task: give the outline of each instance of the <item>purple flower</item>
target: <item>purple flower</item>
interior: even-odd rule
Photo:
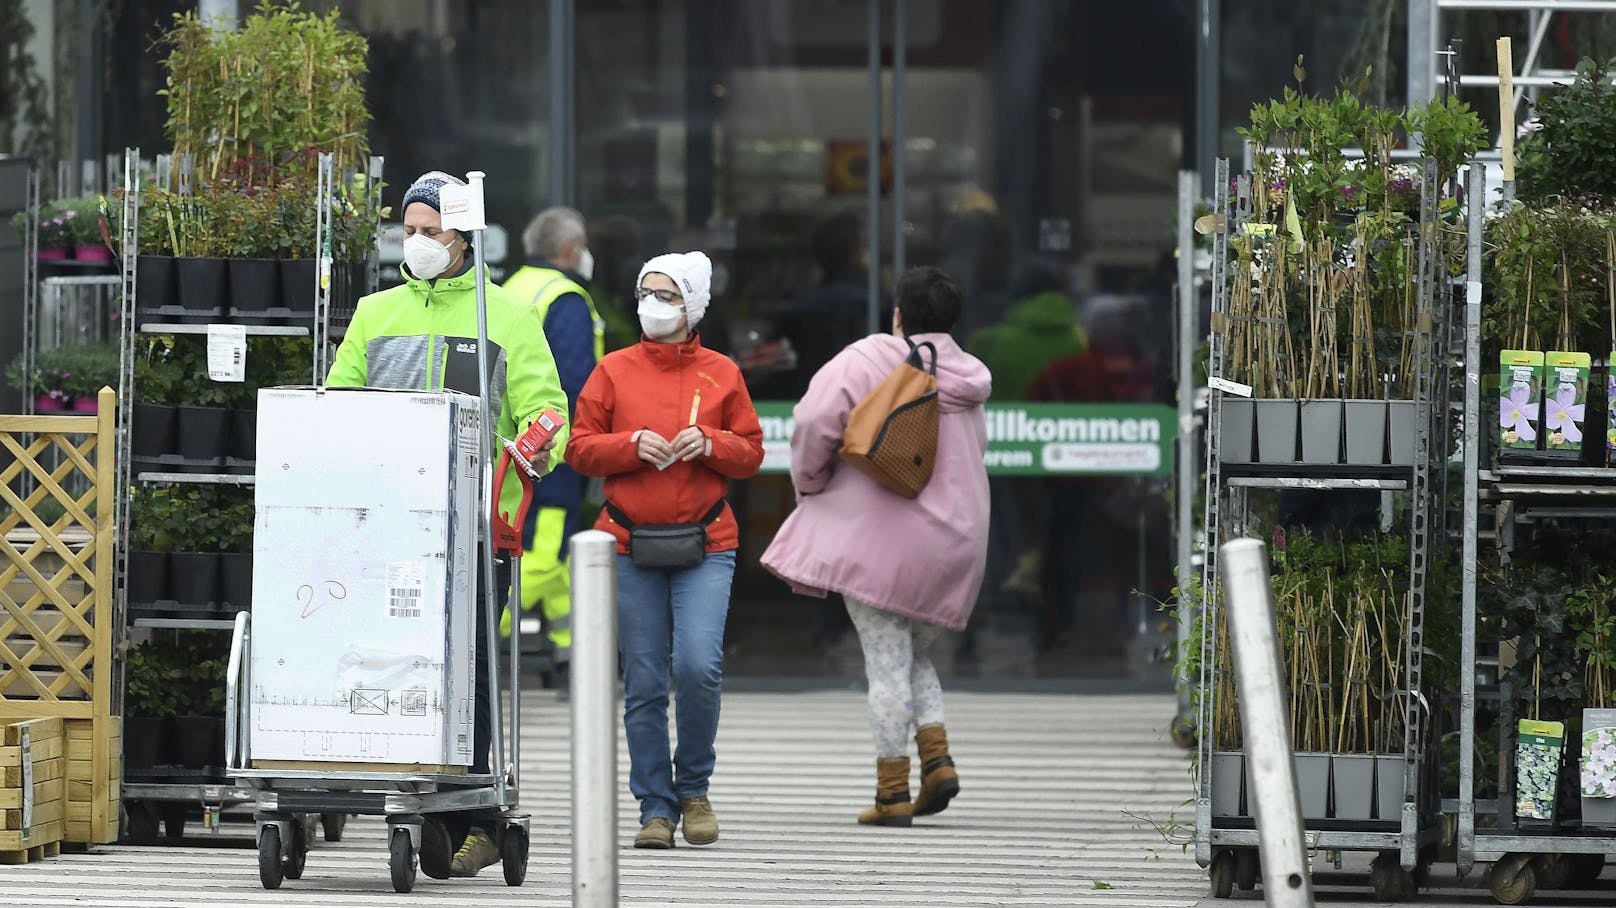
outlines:
[[[1268,188],[1273,191],[1284,191],[1287,187],[1284,179],[1276,179],[1270,183]]]
[[[1403,195],[1413,195],[1415,190],[1414,184],[1412,180],[1408,178],[1399,178],[1392,181],[1390,185],[1391,190],[1396,194]]]
[[[1349,199],[1354,198],[1358,193],[1358,187],[1349,184],[1341,187],[1340,191],[1342,195]]]
[[[1514,432],[1522,441],[1531,442],[1536,440],[1537,434],[1533,423],[1538,413],[1538,402],[1530,399],[1531,389],[1523,384],[1512,388],[1508,395],[1500,399],[1500,427]]]
[[[1583,436],[1580,424],[1584,417],[1585,405],[1575,403],[1576,395],[1575,388],[1560,389],[1553,397],[1547,399],[1545,424],[1549,431],[1560,432],[1568,442],[1577,443],[1581,441]]]

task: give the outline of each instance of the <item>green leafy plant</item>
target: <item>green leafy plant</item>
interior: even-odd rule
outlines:
[[[39,219],[38,236],[38,244],[41,249],[56,248],[71,248],[75,243],[76,227],[73,222],[77,213],[72,209],[53,202],[42,206]]]
[[[1536,201],[1558,196],[1589,198],[1609,204],[1616,203],[1616,88],[1611,83],[1616,60],[1602,62],[1586,57],[1578,63],[1574,82],[1556,89],[1535,103],[1535,114],[1541,128],[1527,134],[1518,145],[1517,185],[1519,198]]]
[[[174,631],[164,633],[130,650],[126,658],[125,681],[125,708],[129,714],[161,718],[185,715],[223,715],[225,702],[226,661],[216,636],[210,637],[207,631]]]

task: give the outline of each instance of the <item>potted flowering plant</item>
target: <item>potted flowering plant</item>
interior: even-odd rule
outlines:
[[[74,255],[75,260],[107,263],[113,261],[113,255],[108,243],[109,232],[103,236],[104,219],[100,199],[94,195],[78,199],[65,200],[62,204],[64,210],[73,213],[69,225],[73,237]]]
[[[77,215],[70,207],[65,207],[60,203],[51,203],[42,207],[39,218],[37,258],[44,260],[60,260],[67,259],[75,243],[75,228],[73,223]]]
[[[1616,605],[1608,579],[1591,572],[1587,582],[1568,596],[1566,607],[1568,621],[1576,632],[1577,641],[1583,655],[1585,700],[1582,716],[1580,788],[1583,827],[1616,828],[1616,708],[1616,653],[1612,652],[1616,639]]]

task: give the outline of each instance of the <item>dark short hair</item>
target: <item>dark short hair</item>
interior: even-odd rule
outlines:
[[[961,289],[943,270],[929,266],[911,268],[901,276],[895,288],[896,306],[902,317],[902,330],[907,335],[950,332],[961,316],[963,306]]]

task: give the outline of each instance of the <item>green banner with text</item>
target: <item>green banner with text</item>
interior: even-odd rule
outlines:
[[[988,442],[985,460],[989,475],[1014,476],[1095,475],[1170,475],[1177,412],[1162,404],[990,403],[985,407]],[[764,438],[764,473],[788,473],[790,461],[789,444],[794,424],[791,401],[756,401]]]

